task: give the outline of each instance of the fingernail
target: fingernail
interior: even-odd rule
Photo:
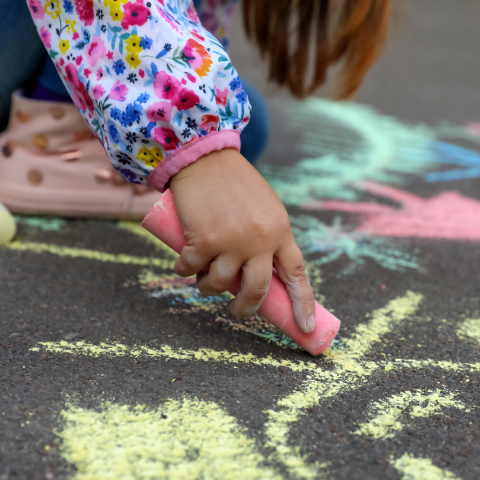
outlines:
[[[314,315],[310,315],[307,319],[305,333],[311,333],[315,328],[315,326],[316,320]]]

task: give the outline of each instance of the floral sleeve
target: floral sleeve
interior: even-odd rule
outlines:
[[[103,144],[115,168],[125,179],[163,191],[170,178],[183,168],[211,151],[227,148],[240,149],[240,134],[247,124],[251,113],[251,107],[241,81],[224,48],[200,23],[191,0],[27,0],[31,13],[43,42],[74,102],[92,130]]]

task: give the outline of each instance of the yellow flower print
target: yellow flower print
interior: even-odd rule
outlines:
[[[59,0],[48,0],[44,7],[44,11],[54,19],[57,19],[61,12],[61,9],[59,4]]]
[[[77,33],[75,29],[76,21],[74,20],[68,20],[68,18],[65,22],[67,26],[67,33]]]
[[[159,163],[163,160],[164,156],[163,155],[162,149],[158,147],[158,148],[151,149],[150,151],[157,161],[157,163]]]
[[[123,19],[124,13],[121,8],[122,5],[126,4],[128,0],[106,0],[104,1],[105,7],[109,8],[110,12],[110,15],[113,21],[120,21]]]
[[[137,69],[141,62],[138,56],[138,55],[128,52],[128,54],[126,58],[127,63],[131,66],[129,67]]]
[[[106,7],[112,10],[119,10],[122,5],[126,4],[128,0],[104,0],[105,7]]]
[[[140,45],[141,39],[142,38],[137,35],[132,35],[125,41],[127,52],[130,54],[138,55],[143,49]]]
[[[144,145],[139,151],[137,155],[137,159],[141,160],[145,165],[154,168],[163,160],[163,153],[161,148],[155,148],[150,150]]]
[[[61,40],[59,44],[59,48],[62,53],[63,54],[64,54],[68,51],[70,47],[69,42],[68,40]]]
[[[117,21],[121,22],[122,21],[124,16],[124,12],[121,10],[115,10],[111,9],[110,11],[110,15],[113,21]]]

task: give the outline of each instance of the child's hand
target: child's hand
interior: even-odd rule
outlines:
[[[315,324],[315,305],[313,293],[305,272],[303,257],[293,237],[287,212],[274,191],[257,171],[235,150],[227,149],[207,155],[180,171],[171,181],[171,187],[177,211],[187,244],[176,263],[175,272],[184,278],[198,273],[198,288],[204,295],[217,295],[227,291],[243,267],[241,290],[228,307],[232,314],[241,318],[249,318],[259,309],[267,292],[271,280],[273,264],[287,288],[294,307],[295,318],[300,329],[305,332],[313,331]],[[200,271],[210,262],[212,261],[208,275]]]

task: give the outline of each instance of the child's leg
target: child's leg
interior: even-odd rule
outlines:
[[[43,66],[40,71],[37,78],[32,79],[32,87],[30,91],[25,94],[32,99],[51,102],[59,102],[72,103],[71,98],[58,73],[53,63],[50,58],[46,57]]]
[[[6,0],[0,0],[0,46],[0,66],[0,131],[3,131],[7,124],[11,101],[12,92],[20,87],[35,74],[47,57],[44,47],[39,37],[25,1],[21,0],[10,1]]]
[[[258,90],[249,82],[242,80],[252,106],[252,114],[249,125],[244,130],[241,135],[242,144],[241,149],[241,154],[252,164],[256,163],[264,151],[269,141],[271,130],[271,126],[270,115],[267,103]]]

